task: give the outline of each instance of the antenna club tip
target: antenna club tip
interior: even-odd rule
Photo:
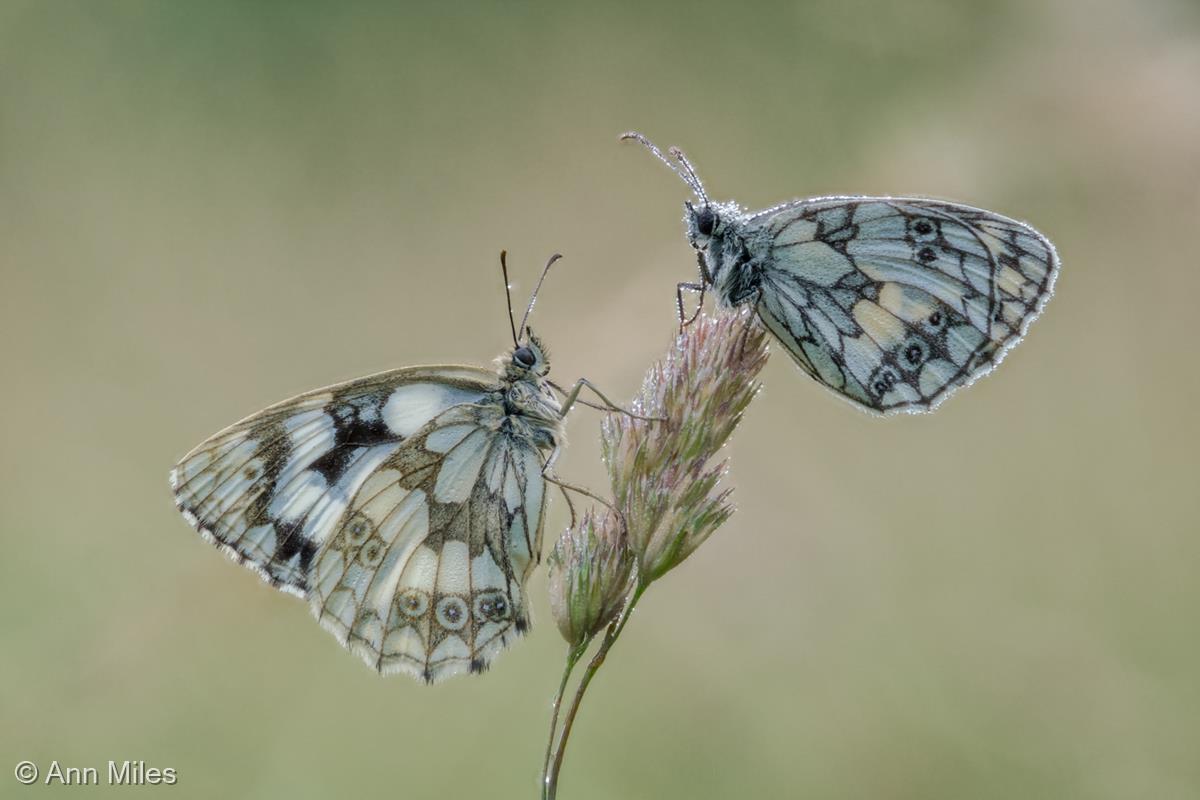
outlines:
[[[627,131],[620,134],[617,141],[623,141],[633,139],[641,139],[642,135],[635,131]]]

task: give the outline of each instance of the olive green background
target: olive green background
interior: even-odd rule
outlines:
[[[270,2],[9,2],[0,5],[0,348],[5,386],[0,426],[0,797],[128,797],[131,789],[19,787],[11,775],[17,760],[90,767],[131,758],[178,770],[178,785],[138,790],[143,797],[533,797],[563,646],[549,617],[542,572],[533,579],[535,630],[483,675],[428,688],[401,676],[381,680],[316,626],[302,603],[270,590],[201,541],[174,512],[165,477],[174,459],[219,427],[289,394],[397,365],[491,360],[508,338],[496,254],[507,247],[520,299],[551,252],[564,252],[532,317],[563,383],[583,374],[623,399],[672,338],[674,284],[696,274],[679,219],[687,188],[642,150],[616,140],[629,127],[688,150],[713,194],[757,208],[796,196],[836,193],[921,194],[953,198],[1030,220],[1057,243],[1064,265],[1056,299],[999,371],[928,417],[874,420],[827,395],[777,352],[730,454],[739,512],[690,562],[650,592],[594,685],[568,756],[562,798],[1194,798],[1200,795],[1200,689],[1196,303],[1200,288],[1200,7],[1166,0],[854,3],[405,4]],[[562,474],[601,488],[596,411],[574,412]],[[568,519],[557,501],[546,526],[547,544]]]

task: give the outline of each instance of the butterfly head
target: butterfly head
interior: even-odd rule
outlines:
[[[524,328],[525,335],[512,350],[500,359],[500,367],[501,377],[510,382],[526,380],[538,381],[549,373],[549,362],[548,355],[539,338],[535,336],[531,330]]]
[[[687,229],[688,240],[695,249],[700,250],[706,249],[713,238],[718,237],[723,233],[726,224],[719,209],[715,204],[706,203],[696,206],[689,201],[684,203],[685,211],[684,219]]]
[[[541,342],[528,327],[527,322],[543,283],[551,267],[562,256],[557,253],[551,256],[544,268],[518,328],[513,314],[506,259],[506,251],[501,251],[500,258],[505,287],[508,313],[514,346],[512,350],[498,360],[501,377],[508,382],[523,381],[538,381],[549,372],[549,363],[546,351]]]
[[[642,134],[631,131],[621,135],[621,140],[631,140],[639,142],[653,155],[665,164],[687,184],[694,194],[697,201],[695,205],[690,201],[685,202],[685,221],[689,241],[696,250],[704,251],[712,238],[721,236],[724,229],[723,211],[727,210],[710,201],[704,186],[690,161],[679,148],[671,147],[665,154]]]

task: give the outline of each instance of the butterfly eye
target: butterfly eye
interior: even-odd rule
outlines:
[[[710,207],[705,206],[695,213],[695,221],[698,232],[702,235],[707,236],[711,236],[715,229],[717,221],[717,215]]]
[[[513,351],[513,361],[518,365],[524,368],[532,368],[536,362],[536,358],[532,350],[528,347],[522,346]]]

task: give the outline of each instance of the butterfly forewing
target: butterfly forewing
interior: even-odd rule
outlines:
[[[917,199],[842,197],[800,201],[748,218],[747,225],[760,226],[770,254],[761,263],[760,315],[804,371],[868,410],[884,413],[930,410],[951,392],[988,372],[1015,345],[1051,295],[1059,263],[1051,243],[1029,226],[986,211],[945,202]]]

